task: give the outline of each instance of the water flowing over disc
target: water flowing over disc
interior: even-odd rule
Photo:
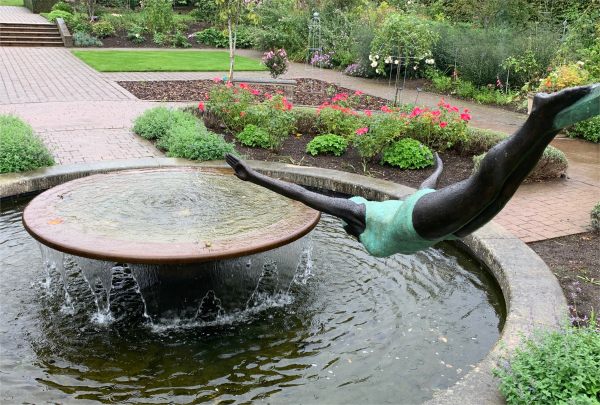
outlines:
[[[237,179],[229,169],[181,168],[134,170],[94,175],[68,182],[48,190],[34,198],[22,214],[26,230],[38,241],[60,251],[89,258],[131,263],[190,263],[242,256],[272,249],[294,241],[311,231],[319,221],[320,213],[299,203],[248,182]]]

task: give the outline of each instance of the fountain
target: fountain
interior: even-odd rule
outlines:
[[[0,266],[7,283],[2,295],[11,305],[3,305],[0,321],[9,331],[1,340],[7,394],[32,402],[90,399],[95,401],[158,402],[250,401],[265,398],[280,403],[366,399],[389,401],[388,390],[372,391],[371,386],[390,387],[414,403],[432,396],[432,389],[447,387],[474,367],[498,338],[503,322],[504,302],[493,279],[479,263],[450,245],[409,256],[398,255],[385,259],[371,258],[354,239],[346,235],[337,219],[317,212],[232,177],[230,169],[177,167],[122,171],[79,178],[46,191],[29,202],[29,198],[3,203],[0,219]],[[40,251],[46,272],[39,272]],[[28,383],[21,380],[23,373],[32,377]],[[222,225],[235,226],[235,230],[223,230]]]

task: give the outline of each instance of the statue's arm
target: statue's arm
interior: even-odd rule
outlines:
[[[347,223],[346,231],[355,236],[359,236],[365,230],[365,206],[354,202],[345,198],[338,198],[326,196],[315,192],[310,191],[298,185],[275,179],[257,172],[249,167],[246,163],[232,155],[228,154],[225,157],[226,162],[234,169],[236,176],[242,180],[251,182],[294,200],[299,201],[312,208],[317,210],[338,217]]]

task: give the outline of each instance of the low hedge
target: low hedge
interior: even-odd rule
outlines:
[[[491,148],[508,137],[505,133],[498,132],[474,128],[469,128],[469,134],[467,140],[461,143],[458,147],[461,154],[469,155],[473,155],[474,166],[473,171],[477,170],[486,152]],[[528,181],[540,181],[558,178],[564,175],[568,166],[568,160],[563,152],[552,146],[547,146],[541,158],[538,163],[526,179]]]
[[[46,166],[50,166],[54,164],[54,160],[42,142],[35,136],[31,127],[16,117],[5,115],[0,115],[0,173],[6,173],[26,171],[35,169]]]
[[[24,0],[24,5],[34,13],[38,14],[45,12],[50,12],[53,5],[59,0]]]

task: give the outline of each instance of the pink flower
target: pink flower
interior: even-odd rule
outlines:
[[[362,135],[368,132],[368,128],[367,127],[364,127],[360,128],[355,131],[357,135]]]
[[[261,94],[259,90],[255,89],[251,89],[250,92],[251,90],[251,94],[253,94],[255,96],[259,96]]]
[[[211,80],[215,83],[220,83],[224,80],[223,79],[219,77],[216,77]]]
[[[471,119],[471,115],[467,113],[463,113],[460,115],[460,119],[466,121],[470,121]]]
[[[381,107],[381,111],[387,113],[389,113],[393,111],[387,106],[385,105]]]
[[[229,88],[233,87],[233,83],[229,81],[226,83],[226,87]]]
[[[202,102],[199,102],[198,107],[199,111],[204,112],[205,110],[205,106],[204,102],[200,101]]]
[[[455,106],[453,106],[449,109],[451,109],[451,111],[455,112],[459,112],[459,108]]]
[[[443,121],[442,122],[441,121],[439,125],[440,127],[441,128],[445,128],[448,124],[447,122]]]
[[[365,110],[364,113],[367,117],[371,117],[372,115],[372,111],[370,110]]]
[[[436,110],[435,110],[431,112],[432,116],[436,117],[440,116],[441,112],[442,111]]]
[[[355,96],[360,96],[364,94],[362,91],[358,90],[357,89],[354,93]]]
[[[239,86],[242,89],[248,89],[251,87],[246,83],[240,83]]]
[[[423,110],[418,107],[414,107],[414,108],[411,113],[409,117],[415,117],[423,113]]]

